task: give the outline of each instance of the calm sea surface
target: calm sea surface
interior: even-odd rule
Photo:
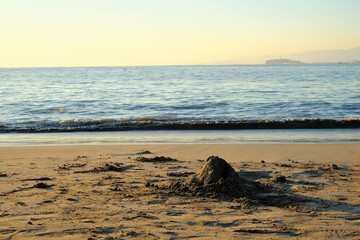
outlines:
[[[9,132],[19,129],[62,129],[82,126],[83,129],[109,125],[120,122],[137,121],[181,121],[185,122],[198,121],[269,120],[300,119],[327,119],[360,118],[360,65],[298,65],[294,66],[284,65],[274,66],[262,65],[204,66],[125,67],[52,68],[30,68],[0,69],[0,130],[13,129]]]

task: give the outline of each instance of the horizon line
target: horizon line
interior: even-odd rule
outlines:
[[[142,67],[181,67],[202,66],[210,66],[208,67],[215,66],[252,66],[265,65],[274,66],[279,65],[283,66],[283,65],[287,66],[306,65],[315,65],[342,64],[355,65],[348,62],[330,62],[308,63],[304,63],[306,62],[299,64],[277,64],[255,63],[244,63],[214,64],[170,64],[148,65],[93,65],[85,66],[87,65],[71,66],[28,66],[4,67],[0,67],[0,69],[20,69],[49,68],[114,68],[119,67],[123,68]]]
[[[197,66],[225,66],[246,65],[267,65],[264,63],[234,63],[224,64],[218,63],[220,64],[169,64],[149,65],[91,65],[85,66],[87,65],[69,66],[28,66],[4,67],[0,67],[0,69],[9,69],[30,68],[80,68],[105,67],[103,68],[110,67],[108,68],[115,67],[125,67],[123,68],[129,67],[127,68],[134,67],[176,67]]]

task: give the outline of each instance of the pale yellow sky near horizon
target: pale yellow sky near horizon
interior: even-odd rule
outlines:
[[[214,64],[229,63],[262,63],[268,57],[321,49],[346,49],[360,46],[360,1],[352,0],[314,0],[310,1],[282,0],[225,0],[221,1],[211,0],[175,0],[171,1],[159,0],[125,0],[121,1],[109,0],[61,0],[14,0],[0,2],[0,67],[94,66],[164,65]]]

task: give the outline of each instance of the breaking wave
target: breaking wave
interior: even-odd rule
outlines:
[[[129,119],[73,119],[57,121],[31,121],[20,123],[8,124],[0,123],[0,133],[13,133],[11,132],[26,133],[53,132],[71,132],[94,131],[120,131],[143,130],[234,130],[257,129],[325,129],[348,128],[360,128],[360,118],[332,119],[297,119],[275,120],[197,120],[175,119],[169,116],[161,117],[149,117]]]

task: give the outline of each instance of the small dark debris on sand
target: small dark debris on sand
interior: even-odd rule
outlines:
[[[140,151],[135,154],[138,155],[142,155],[151,154],[153,153],[147,150],[143,150],[145,151]]]
[[[19,206],[29,206],[24,202],[18,201],[20,202],[16,202],[16,205]]]
[[[143,157],[139,157],[135,158],[135,161],[144,162],[159,162],[157,163],[166,162],[172,162],[177,161],[179,160],[169,157],[160,156],[156,156],[151,158]]]
[[[283,183],[287,182],[287,180],[285,176],[280,175],[275,177],[274,176],[273,182],[279,183]]]
[[[334,164],[323,164],[323,165],[318,167],[318,169],[323,171],[324,172],[333,172],[333,170],[339,170],[341,169],[338,165]]]
[[[51,185],[41,182],[38,183],[33,186],[33,188],[47,189],[52,187],[53,186],[55,185]]]
[[[74,161],[78,161],[79,160],[88,158],[88,156],[78,156],[74,158]]]
[[[259,234],[276,234],[285,235],[296,236],[299,234],[295,231],[290,229],[283,228],[285,229],[259,229],[255,228],[251,229],[252,228],[248,229],[239,229],[233,231],[237,233],[242,233]]]
[[[276,163],[275,165],[277,166],[289,168],[294,167],[290,164],[283,163],[281,164],[280,165]]]
[[[194,174],[194,172],[171,172],[167,173],[167,176],[174,177],[186,177],[190,175]]]
[[[31,178],[20,180],[23,181],[50,181],[54,179],[47,177],[41,177],[39,178]]]
[[[155,187],[155,184],[148,181],[145,183],[145,187],[150,187],[148,188],[152,187]]]
[[[333,164],[332,163],[331,168],[335,170],[339,170],[340,168],[337,166],[339,165]]]
[[[0,177],[7,177],[8,175],[4,173],[0,173]]]
[[[140,211],[140,212],[135,213],[128,216],[123,217],[123,219],[128,220],[133,220],[139,218],[154,219],[158,219],[158,217],[151,215],[148,214],[148,213]]]
[[[68,198],[65,200],[72,202],[78,202],[78,200],[73,198]]]
[[[88,164],[84,163],[67,163],[63,164],[64,165],[58,167],[58,169],[63,170],[70,170],[72,168],[79,168],[84,167]]]
[[[54,184],[47,184],[43,182],[39,182],[32,186],[28,187],[21,188],[15,189],[5,193],[0,193],[0,196],[7,196],[7,195],[19,192],[28,190],[36,188],[41,189],[49,189],[54,186],[56,185]]]
[[[97,167],[93,169],[89,170],[81,171],[77,171],[74,173],[91,173],[108,172],[122,172],[132,167],[133,166],[126,166],[125,164],[121,163],[105,163],[103,166]]]

